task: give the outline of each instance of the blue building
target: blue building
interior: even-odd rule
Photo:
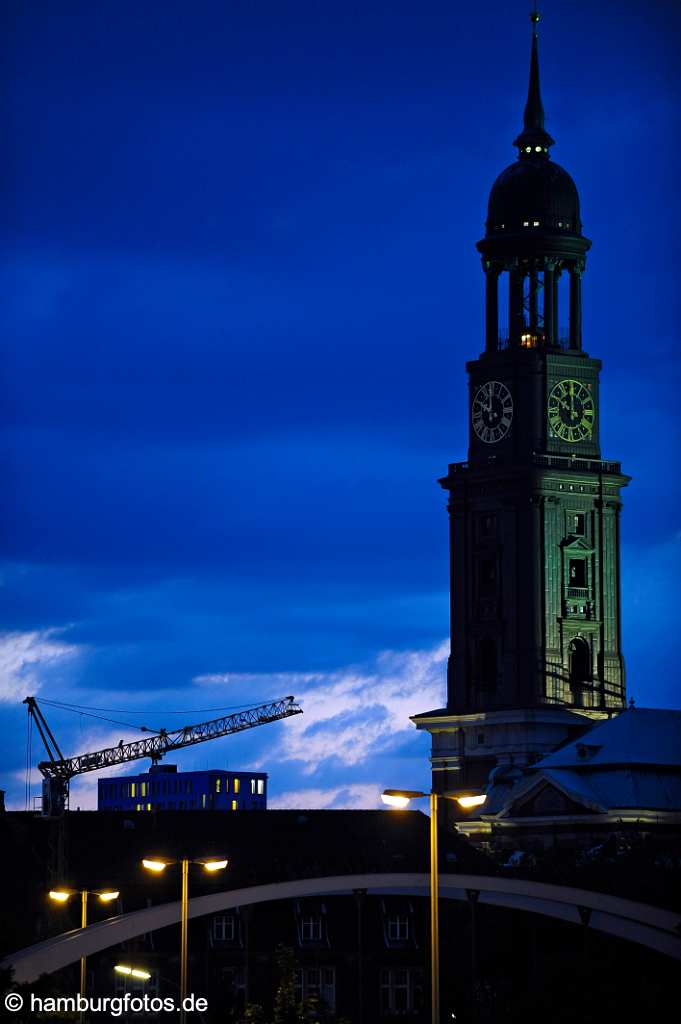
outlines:
[[[136,775],[98,780],[98,811],[198,810],[265,810],[267,803],[267,774],[259,772],[244,772],[214,769],[201,771],[177,772],[177,765],[161,764],[152,766],[148,772]]]

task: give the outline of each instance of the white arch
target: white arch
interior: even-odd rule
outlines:
[[[589,927],[648,947],[681,961],[681,914],[608,895],[567,887],[515,879],[449,874],[440,876],[440,897],[465,901],[470,890],[479,893],[479,903],[532,912],[578,924],[587,916]],[[180,901],[136,911],[68,932],[13,953],[1,962],[0,968],[14,968],[16,982],[31,982],[44,973],[51,973],[77,961],[82,956],[89,956],[132,938],[180,922]],[[188,916],[195,918],[246,905],[309,896],[350,894],[357,889],[364,889],[373,894],[397,894],[428,895],[429,874],[411,873],[387,873],[304,879],[224,891],[190,899]]]

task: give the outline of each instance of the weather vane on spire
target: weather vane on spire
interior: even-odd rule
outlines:
[[[530,19],[534,26],[540,21],[540,14],[537,8],[536,0],[535,1],[532,12],[530,14]]]

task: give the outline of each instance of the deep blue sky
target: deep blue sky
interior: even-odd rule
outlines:
[[[407,716],[443,702],[448,576],[446,501],[435,480],[467,450],[464,362],[482,349],[483,279],[474,243],[482,235],[489,187],[514,154],[527,85],[530,30],[527,3],[385,2],[183,2],[10,0],[2,8],[4,121],[10,148],[2,169],[9,210],[2,229],[4,519],[0,709],[3,778],[13,806],[23,806],[24,710],[18,702],[28,692],[101,707],[150,709],[134,718],[159,727],[207,716],[172,712],[252,702],[290,692],[305,698],[306,717],[198,748],[180,760],[181,765],[264,766],[280,804],[373,806],[379,786],[426,784],[428,740],[414,732]],[[678,707],[680,292],[679,124],[681,9],[673,2],[551,3],[540,25],[541,85],[555,156],[579,185],[585,233],[594,241],[585,278],[584,347],[602,359],[602,450],[632,474],[623,521],[624,621],[629,690],[640,704]],[[121,727],[52,712],[49,717],[70,754],[119,739]],[[92,779],[77,800],[91,801]]]

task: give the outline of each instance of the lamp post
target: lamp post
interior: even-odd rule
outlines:
[[[180,961],[180,1023],[184,1024],[186,1018],[185,1009],[185,999],[187,995],[188,965],[188,931],[189,887],[189,863],[200,864],[207,872],[212,873],[227,868],[228,859],[210,859],[193,861],[188,858],[183,858],[179,861],[170,861],[158,859],[142,859],[143,868],[160,875],[169,866],[178,862],[181,866],[181,938]]]
[[[408,790],[386,789],[382,795],[383,802],[394,809],[405,809],[412,799],[429,797],[430,805],[430,923],[431,941],[430,945],[431,957],[431,1024],[441,1024],[440,1016],[439,951],[439,875],[438,852],[438,796],[457,801],[462,809],[470,809],[483,804],[486,799],[486,794],[469,789],[439,794],[432,791],[428,792]]]
[[[81,928],[85,929],[87,925],[87,901],[88,895],[97,896],[101,902],[107,903],[118,898],[120,894],[118,890],[93,891],[89,890],[56,889],[49,891],[49,898],[58,903],[65,903],[73,896],[80,892],[81,900]],[[81,956],[80,961],[80,995],[83,1000],[86,993],[86,956]],[[79,1011],[81,1020],[83,1016],[83,1011]]]

